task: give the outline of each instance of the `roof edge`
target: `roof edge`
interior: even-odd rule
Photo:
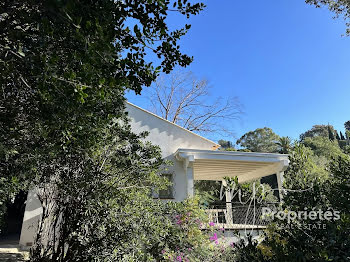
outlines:
[[[230,151],[214,151],[198,149],[190,149],[178,148],[176,152],[175,151],[176,156],[178,153],[195,153],[199,154],[203,153],[204,154],[206,153],[218,155],[225,155],[244,156],[264,157],[271,158],[279,158],[277,157],[283,158],[287,158],[290,156],[287,154],[272,153],[256,152],[250,152]]]
[[[213,147],[217,147],[215,149],[219,148],[220,146],[220,145],[213,141],[206,138],[191,131],[181,126],[163,118],[151,112],[136,105],[131,103],[128,101],[126,101],[127,104],[132,106],[145,112],[160,119],[173,125],[183,130],[196,136],[213,144]],[[210,151],[214,151],[212,150],[207,150]]]

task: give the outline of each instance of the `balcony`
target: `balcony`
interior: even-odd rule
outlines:
[[[268,205],[261,206],[263,205],[243,205],[240,203],[225,203],[227,204],[216,205],[210,206],[206,211],[209,217],[209,221],[215,223],[215,225],[221,228],[228,229],[238,229],[236,230],[245,229],[265,229],[268,223],[268,221],[262,218],[262,208]]]

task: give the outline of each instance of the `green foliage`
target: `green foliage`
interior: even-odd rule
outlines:
[[[212,249],[209,238],[206,231],[203,231],[203,226],[208,224],[208,218],[202,209],[199,208],[198,198],[185,200],[183,203],[178,203],[172,202],[168,203],[168,208],[172,209],[172,221],[171,230],[165,230],[162,232],[168,232],[168,238],[164,240],[164,245],[159,253],[164,260],[165,261],[201,261],[211,255]]]
[[[349,238],[350,226],[349,199],[350,158],[348,154],[347,141],[343,140],[336,140],[336,133],[332,126],[326,125],[316,125],[310,130],[301,135],[301,142],[297,142],[291,145],[290,140],[282,138],[276,143],[280,148],[280,152],[288,153],[290,162],[289,166],[285,173],[284,187],[286,191],[284,195],[282,205],[276,210],[285,213],[293,211],[316,211],[320,210],[327,211],[340,211],[340,219],[329,221],[318,217],[314,219],[309,218],[305,219],[298,218],[289,222],[275,218],[264,234],[264,240],[260,243],[247,243],[235,250],[235,254],[229,252],[232,262],[239,254],[243,254],[242,262],[246,256],[251,260],[258,261],[346,261],[350,258]],[[239,185],[243,187],[249,187],[249,185]]]
[[[337,140],[341,140],[341,138],[337,131],[336,132],[336,138]]]
[[[4,218],[6,214],[6,204],[9,200],[14,198],[15,195],[18,191],[20,187],[20,183],[19,182],[15,176],[8,178],[4,177],[0,177],[0,233],[1,235],[2,227],[4,224]]]
[[[350,130],[346,130],[345,133],[346,139],[349,140],[350,138]]]
[[[284,212],[293,211],[316,211],[321,210],[326,211],[331,210],[340,212],[340,220],[327,220],[316,217],[316,219],[306,218],[297,218],[291,221],[275,219],[270,225],[264,236],[264,240],[254,248],[249,249],[249,254],[258,258],[254,261],[348,261],[350,254],[349,242],[350,224],[350,213],[349,198],[350,186],[349,182],[350,176],[350,159],[347,155],[342,155],[336,158],[330,163],[328,177],[324,178],[318,177],[316,166],[311,157],[312,151],[302,144],[297,143],[294,148],[290,153],[290,165],[288,169],[285,173],[285,181],[284,186],[287,190],[284,196],[284,201],[279,210]],[[246,253],[245,246],[239,252]]]
[[[261,249],[261,245],[259,246],[257,241],[253,240],[251,236],[248,236],[247,240],[241,240],[237,243],[233,244],[231,244],[232,248],[228,248],[223,251],[221,255],[221,260],[219,261],[231,261],[244,262],[257,261],[264,262],[271,261],[264,254],[264,253]]]
[[[246,148],[242,148],[244,149],[239,149],[236,151],[241,152],[252,152],[252,151]]]
[[[328,127],[328,136],[329,140],[334,141],[335,139],[335,135],[333,134],[337,132],[336,131],[331,129],[329,125],[328,125],[327,129]]]
[[[234,195],[233,202],[247,202],[252,196],[254,190],[255,197],[260,199],[264,203],[272,203],[277,201],[277,199],[274,195],[271,186],[267,184],[263,184],[258,180],[242,183],[241,184],[235,183],[232,179],[234,178],[226,178],[226,183],[230,184],[229,188],[231,188]],[[225,199],[220,199],[220,191],[222,187],[222,181],[195,181],[195,193],[199,200],[202,207],[207,208],[214,204],[218,205],[225,204]],[[224,190],[227,187],[223,187]]]
[[[346,22],[347,29],[346,32],[347,35],[350,35],[350,31],[349,26],[350,28],[350,21],[349,23],[350,16],[349,1],[347,0],[306,0],[305,2],[309,4],[314,5],[318,8],[322,6],[326,6],[330,11],[334,13],[335,17],[336,18],[343,17]]]
[[[340,130],[340,140],[345,140],[345,138],[342,132]]]
[[[292,146],[292,142],[290,137],[286,136],[287,137],[280,137],[276,143],[278,145],[279,149],[279,153],[286,154],[289,152]]]
[[[345,154],[346,154],[350,155],[350,145],[346,145],[343,150]]]
[[[208,207],[214,203],[220,202],[220,190],[222,185],[222,181],[199,180],[198,180],[194,182],[195,191],[195,195],[199,198],[201,206],[206,207],[204,208]]]
[[[331,163],[331,169],[332,177],[326,181],[314,180],[310,191],[291,193],[292,199],[287,193],[284,208],[288,210],[300,210],[301,208],[309,210],[334,210],[340,212],[340,219],[336,220],[304,219],[287,224],[285,221],[279,222],[271,229],[265,242],[271,248],[273,261],[347,261],[350,255],[349,240],[348,236],[350,231],[349,208],[349,184],[346,180],[350,179],[349,164],[349,158],[339,158]],[[305,227],[303,223],[311,226]],[[322,229],[317,226],[322,224]],[[311,186],[311,184],[306,185]]]
[[[126,221],[118,221],[118,227],[124,228],[124,234],[116,236],[111,231],[112,236],[107,235],[109,241],[102,241],[108,243],[114,243],[109,247],[113,249],[113,255],[103,252],[98,252],[100,255],[97,260],[105,261],[107,259],[113,261],[174,261],[176,257],[180,256],[188,258],[192,261],[199,261],[210,254],[209,245],[209,238],[205,232],[201,230],[201,225],[207,223],[207,215],[199,208],[197,199],[189,199],[182,203],[170,202],[165,204],[159,201],[149,200],[144,210],[130,206],[131,210],[123,212],[123,217]],[[120,237],[124,238],[124,242],[117,244],[114,241],[120,242]],[[146,204],[140,199],[134,199],[141,204]],[[142,212],[135,217],[134,211]],[[136,231],[130,235],[131,228]],[[90,258],[96,260],[96,256]]]
[[[308,137],[304,139],[303,144],[311,149],[315,155],[319,156],[323,156],[330,160],[332,157],[336,157],[342,155],[343,153],[341,149],[338,144],[338,142],[333,140],[333,141],[328,139],[328,138],[323,137],[319,136],[318,137],[314,137],[312,138]]]
[[[310,137],[311,138],[320,136],[322,137],[326,137],[332,140],[334,140],[334,137],[336,132],[334,129],[334,127],[330,125],[314,125],[311,129],[305,132],[300,135],[300,140],[302,141],[306,138]],[[333,139],[331,139],[332,137]]]
[[[185,1],[90,1],[54,0],[44,1],[32,0],[20,1],[6,0],[0,2],[0,98],[0,167],[1,181],[6,187],[6,194],[11,191],[13,176],[21,187],[28,183],[31,188],[35,186],[43,208],[43,214],[36,241],[31,253],[33,261],[146,261],[154,254],[148,245],[147,238],[153,239],[152,243],[158,241],[159,230],[168,229],[156,226],[162,219],[154,214],[158,207],[151,204],[151,188],[166,186],[156,173],[163,162],[158,148],[143,142],[146,134],[135,135],[131,132],[124,110],[124,94],[127,89],[140,93],[143,86],[149,86],[160,71],[168,73],[177,65],[186,66],[192,61],[191,57],[181,53],[178,42],[190,26],[171,31],[166,24],[166,18],[171,9],[180,15],[195,15],[203,8],[203,4],[192,4]],[[159,58],[159,67],[148,60],[150,52]]]
[[[241,146],[253,152],[277,152],[278,150],[278,146],[277,148],[276,142],[279,138],[279,136],[273,132],[271,128],[265,127],[263,128],[259,128],[253,131],[251,131],[243,135],[236,143]]]
[[[350,131],[350,119],[348,122],[347,120],[344,124],[345,129]]]
[[[226,140],[222,140],[222,139],[218,141],[218,143],[221,147],[221,149],[224,149],[226,151],[233,151],[234,149],[234,147],[231,141]]]
[[[271,186],[267,184],[263,184],[258,180],[251,181],[243,183],[238,183],[238,177],[225,177],[226,184],[225,189],[229,189],[233,194],[232,202],[236,202],[247,203],[252,199],[259,199],[260,203],[272,203],[277,202],[277,198],[274,195]]]
[[[50,174],[51,181],[42,179],[46,182],[39,188],[38,195],[43,207],[43,216],[50,219],[42,221],[39,228],[35,245],[31,253],[32,261],[39,261],[52,260],[58,257],[64,261],[89,261],[93,259],[98,261],[117,256],[114,251],[121,247],[125,248],[117,252],[119,261],[135,251],[130,246],[130,241],[140,235],[144,234],[149,236],[148,228],[151,228],[153,210],[154,206],[150,206],[152,187],[162,187],[162,182],[156,172],[163,163],[159,149],[147,143],[141,141],[142,136],[132,134],[129,127],[119,119],[100,132],[105,135],[94,147],[84,150],[83,155],[75,150],[74,155],[55,155],[54,160],[49,156],[38,158],[42,164],[41,171]],[[142,242],[133,243],[136,249],[146,243]],[[67,251],[61,253],[62,246],[70,247]],[[149,221],[145,221],[145,217],[150,217]],[[140,232],[144,228],[147,232]],[[52,241],[47,244],[46,239]],[[146,255],[144,249],[142,255]]]
[[[348,141],[344,140],[339,140],[338,143],[339,147],[345,152],[345,149],[348,144]]]

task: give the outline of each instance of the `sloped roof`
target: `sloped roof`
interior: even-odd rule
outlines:
[[[213,141],[195,133],[181,126],[163,118],[153,113],[138,106],[127,101],[126,102],[127,104],[150,115],[157,118],[162,120],[169,124],[173,125],[175,127],[185,131],[188,133],[197,137],[204,140],[205,141],[213,144],[213,148],[216,149],[220,147],[220,145]]]

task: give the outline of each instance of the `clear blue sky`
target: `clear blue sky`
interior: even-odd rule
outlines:
[[[299,134],[309,129],[315,124],[333,124],[337,130],[343,130],[343,123],[350,119],[350,37],[341,36],[345,33],[345,21],[332,19],[332,14],[325,9],[317,9],[301,0],[257,0],[247,1],[225,0],[204,0],[207,7],[200,15],[193,17],[188,21],[193,27],[180,43],[183,51],[194,56],[194,61],[189,68],[196,76],[208,79],[213,88],[213,93],[229,96],[238,96],[246,111],[241,120],[234,123],[237,138],[249,131],[263,126],[271,127],[278,135],[298,138]],[[142,107],[146,106],[144,98],[128,94],[128,100]],[[168,21],[172,26],[182,25],[186,20],[173,17]],[[215,140],[220,137],[210,136]]]

